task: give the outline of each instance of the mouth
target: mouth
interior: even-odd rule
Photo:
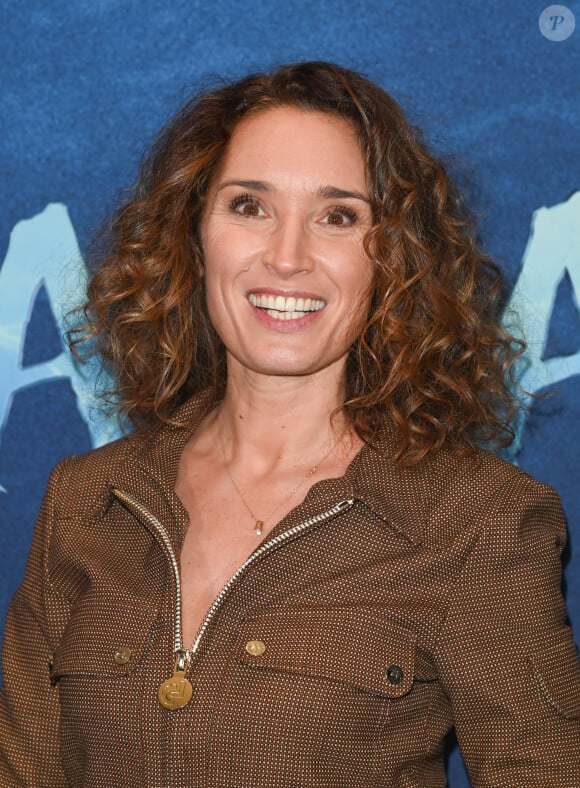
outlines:
[[[263,311],[271,318],[284,321],[301,319],[324,308],[326,302],[322,299],[298,297],[267,294],[249,293],[248,298],[249,302],[255,307]]]

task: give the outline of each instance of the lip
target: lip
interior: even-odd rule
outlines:
[[[315,323],[325,308],[309,313],[303,317],[289,320],[282,320],[273,318],[266,312],[262,309],[255,307],[248,301],[248,305],[257,319],[265,326],[271,330],[281,333],[286,334],[297,332],[306,329]]]
[[[313,300],[321,300],[327,303],[327,299],[320,295],[312,292],[280,287],[278,288],[259,287],[246,290],[246,300],[250,294],[263,295],[272,295],[275,297],[279,295],[286,298],[290,297],[301,298],[309,298]]]

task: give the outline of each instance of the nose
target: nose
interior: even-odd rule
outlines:
[[[278,222],[276,226],[269,235],[267,244],[264,250],[263,261],[266,267],[283,277],[289,277],[301,272],[309,271],[312,267],[311,246],[307,231],[300,217],[294,216]]]

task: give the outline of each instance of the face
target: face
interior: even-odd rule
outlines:
[[[210,317],[227,350],[229,370],[233,362],[258,374],[274,376],[303,376],[344,366],[349,349],[365,323],[371,294],[373,267],[363,248],[363,239],[372,222],[363,157],[354,131],[346,121],[327,114],[286,107],[267,110],[238,124],[221,165],[213,180],[200,227],[205,266],[206,294]]]

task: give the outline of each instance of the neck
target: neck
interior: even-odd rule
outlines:
[[[309,376],[293,377],[256,375],[245,370],[237,370],[235,361],[228,379],[225,397],[214,416],[212,427],[224,446],[228,461],[236,466],[243,464],[253,467],[257,473],[266,472],[280,464],[304,466],[305,462],[314,466],[331,447],[351,443],[353,432],[340,412],[331,420],[332,413],[343,403],[343,368],[330,368]]]

